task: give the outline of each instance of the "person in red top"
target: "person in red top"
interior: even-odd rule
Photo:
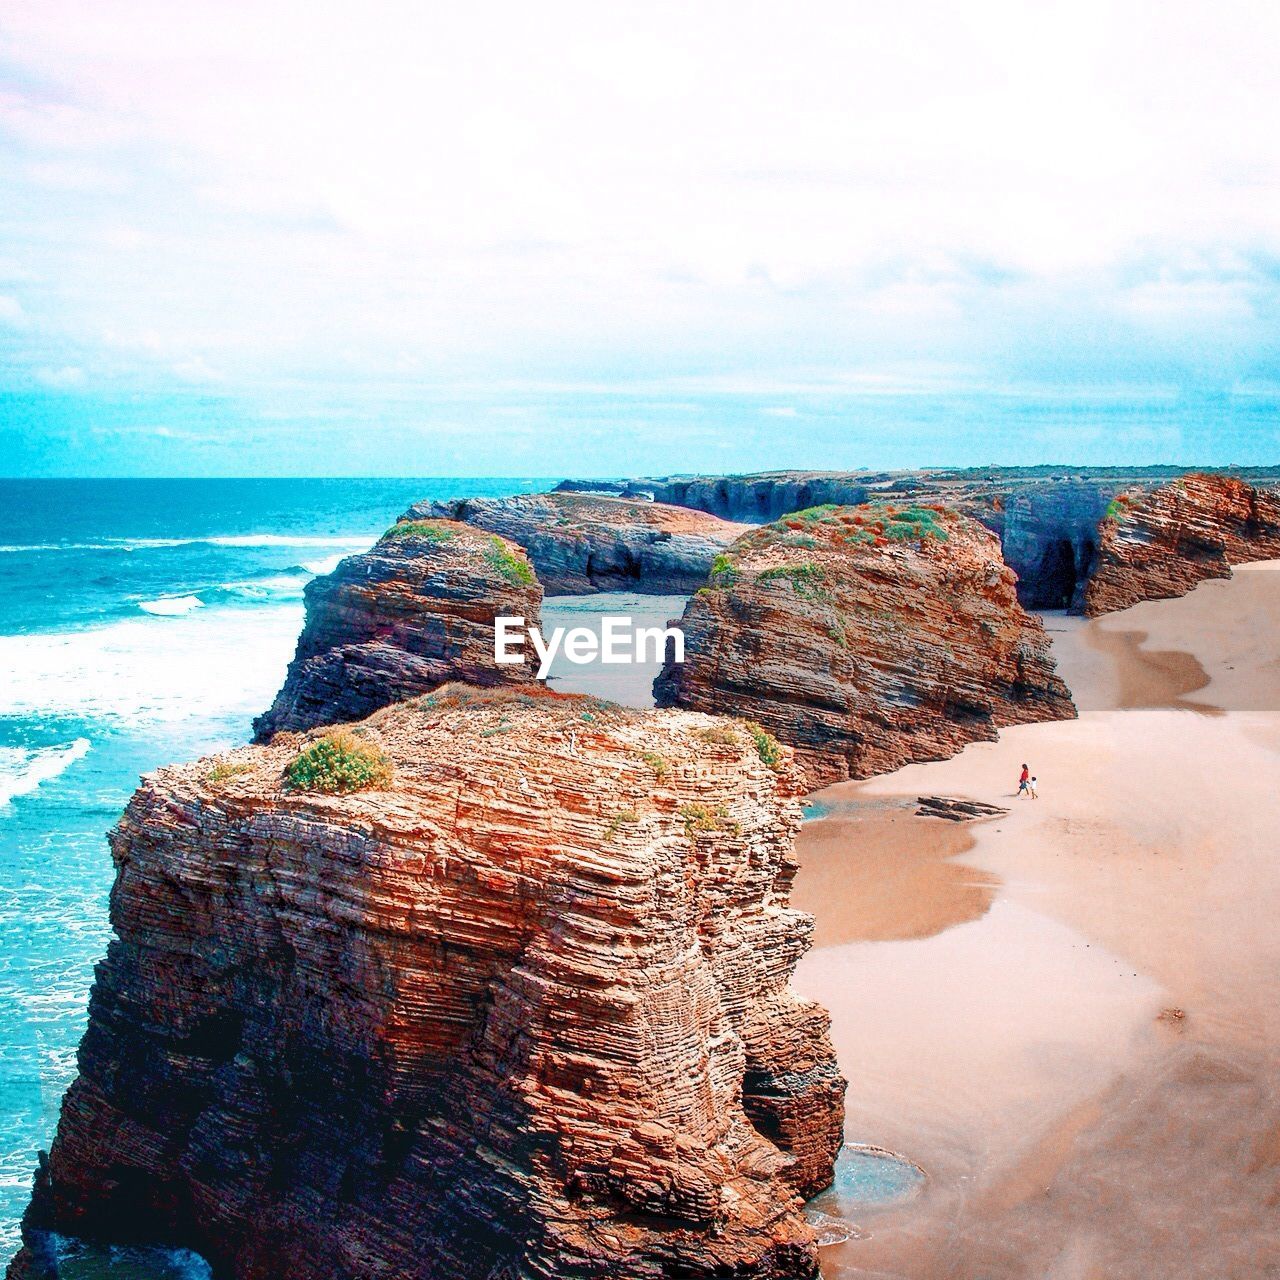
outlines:
[[[1017,795],[1020,798],[1029,791],[1030,781],[1029,766],[1025,763],[1022,764]]]

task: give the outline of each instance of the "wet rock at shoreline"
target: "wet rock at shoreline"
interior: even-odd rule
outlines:
[[[1083,608],[1086,616],[1096,616],[1130,607],[1140,601],[1182,596],[1206,579],[1230,577],[1232,565],[1280,557],[1280,496],[1227,476],[1190,474],[1154,490],[1127,490],[1113,501],[1101,526],[1096,563],[1084,592]]]

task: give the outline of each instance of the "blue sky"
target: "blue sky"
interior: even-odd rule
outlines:
[[[0,19],[0,469],[9,474],[577,474],[1000,462],[1280,462],[1280,135],[1274,128],[1274,66],[1280,15],[1259,3],[941,3],[721,3],[421,5],[6,0]]]

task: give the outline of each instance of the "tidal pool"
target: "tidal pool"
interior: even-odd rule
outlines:
[[[837,1159],[833,1185],[807,1203],[806,1217],[818,1233],[818,1245],[822,1247],[864,1237],[867,1233],[858,1226],[857,1220],[876,1210],[902,1202],[920,1193],[927,1179],[924,1171],[910,1160],[879,1148],[858,1144],[845,1144]]]

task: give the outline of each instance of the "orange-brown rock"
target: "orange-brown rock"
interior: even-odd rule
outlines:
[[[890,771],[911,761],[945,758],[974,740],[993,739],[999,726],[1075,716],[1069,692],[1056,672],[1043,626],[1017,602],[1015,576],[1004,563],[996,536],[969,517],[936,507],[872,504],[853,507],[817,506],[741,537],[715,566],[709,584],[690,601],[683,618],[687,661],[668,664],[654,685],[659,703],[736,716],[756,722],[794,748],[809,787]]]
[[[1114,499],[1101,525],[1097,555],[1084,595],[1084,613],[1093,616],[1127,608],[1141,601],[1182,596],[1206,579],[1230,577],[1232,565],[1280,557],[1280,495],[1262,490],[1226,475],[1190,474],[1153,490],[1129,490]]]
[[[532,660],[500,666],[494,660],[494,619],[500,615],[521,616],[531,625],[539,622],[542,590],[521,547],[465,524],[440,519],[398,522],[369,552],[344,559],[332,574],[314,579],[306,588],[306,621],[284,683],[271,708],[255,722],[256,738],[262,742],[279,730],[302,730],[325,724],[360,719],[389,703],[430,691],[453,679],[483,685],[527,682],[535,675]]]
[[[469,499],[446,502],[424,502],[410,509],[405,518],[442,517],[463,521],[502,536],[524,547],[548,595],[627,591],[656,594],[689,594],[704,581],[715,556],[744,531],[744,527],[705,513],[652,501],[588,494],[557,492],[498,499]]]
[[[800,809],[788,752],[732,723],[684,712],[629,711],[582,696],[453,686],[377,713],[355,730],[386,753],[395,772],[386,789],[328,796],[287,789],[281,779],[310,737],[278,733],[271,743],[147,776],[114,833],[113,944],[97,973],[79,1067],[26,1221],[16,1274],[39,1275],[39,1248],[50,1230],[114,1241],[159,1241],[193,1248],[233,1280],[559,1280],[817,1276],[816,1248],[800,1199],[829,1182],[841,1137],[844,1084],[834,1062],[825,1012],[791,994],[788,976],[811,939],[812,919],[788,906]]]

